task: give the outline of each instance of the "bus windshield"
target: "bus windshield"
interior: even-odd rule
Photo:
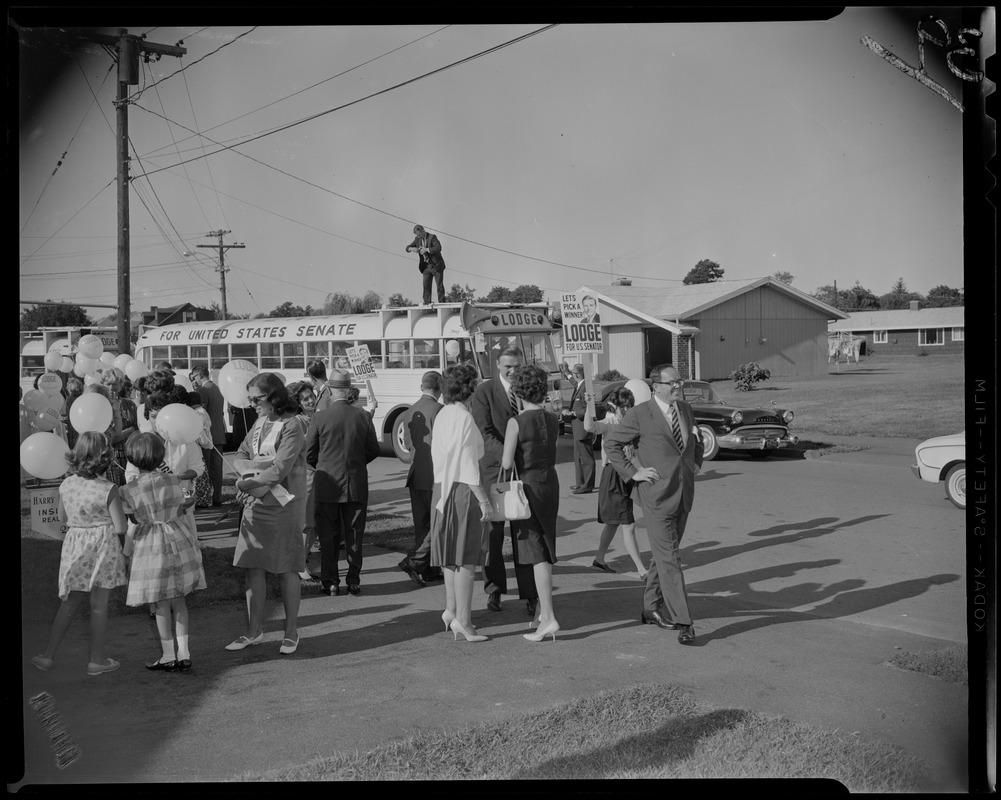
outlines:
[[[486,334],[486,352],[478,355],[484,380],[491,378],[495,371],[498,354],[509,346],[519,347],[525,355],[525,363],[538,365],[548,373],[552,373],[558,370],[549,332],[536,333]]]

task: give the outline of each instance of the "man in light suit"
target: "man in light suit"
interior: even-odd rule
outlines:
[[[347,402],[348,391],[351,387],[351,374],[343,370],[334,369],[327,383],[332,401],[326,409],[315,412],[308,429],[306,439],[306,460],[315,470],[314,480],[316,529],[321,549],[320,581],[325,595],[338,595],[340,583],[338,564],[341,539],[345,545],[348,567],[346,578],[348,593],[359,595],[363,540],[369,494],[367,465],[379,455],[380,449],[371,417],[368,412]]]
[[[680,544],[694,499],[695,478],[702,466],[703,447],[690,405],[682,400],[683,382],[677,370],[669,364],[653,368],[651,375],[653,386],[651,399],[634,407],[606,436],[606,449],[609,461],[623,479],[636,481],[646,523],[653,559],[647,578],[641,620],[645,624],[655,624],[662,628],[679,630],[678,642],[693,645],[695,637],[679,555]],[[643,466],[639,470],[626,459],[623,448],[631,443],[636,449],[636,457]]]
[[[510,345],[499,352],[493,379],[478,384],[471,400],[471,413],[484,439],[484,455],[480,461],[481,484],[485,489],[497,481],[503,453],[505,434],[508,420],[517,415],[520,404],[512,395],[510,380],[514,372],[523,362],[522,350]],[[488,610],[502,611],[501,595],[507,593],[507,575],[503,556],[504,522],[491,522],[487,563],[484,568],[484,587],[489,596]],[[520,599],[526,600],[528,613],[534,617],[538,601],[538,593],[535,583],[533,566],[519,564],[517,540],[518,522],[510,522],[516,578]]]
[[[414,527],[416,551],[402,560],[398,566],[420,586],[424,586],[427,581],[442,577],[440,568],[430,567],[430,526],[434,480],[434,472],[431,454],[431,441],[434,421],[442,406],[439,400],[442,393],[442,375],[435,371],[428,371],[421,378],[421,397],[404,413],[403,426],[405,444],[411,456],[406,485],[410,494]]]
[[[596,462],[594,451],[594,435],[585,430],[583,422],[586,408],[585,391],[585,379],[582,365],[576,364],[574,368],[574,376],[577,381],[569,408],[562,411],[564,419],[570,421],[573,439],[576,483],[571,489],[571,494],[586,494],[592,492],[595,484]]]
[[[211,380],[208,368],[203,365],[197,365],[190,371],[189,378],[193,386],[200,394],[203,407],[210,419],[213,448],[203,449],[203,456],[212,486],[212,506],[217,507],[221,505],[221,493],[223,482],[223,460],[222,453],[226,445],[225,401],[219,387]]]

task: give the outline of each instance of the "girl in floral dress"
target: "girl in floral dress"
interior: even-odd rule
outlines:
[[[45,654],[32,657],[33,665],[44,672],[53,666],[55,654],[84,595],[90,594],[90,660],[87,673],[94,676],[117,669],[120,662],[105,657],[103,653],[110,589],[126,584],[125,566],[119,536],[124,534],[126,523],[118,488],[105,477],[113,457],[111,443],[105,434],[98,432],[80,433],[73,451],[68,455],[69,473],[59,488],[59,513],[68,527],[62,546],[58,583],[61,604],[54,620]]]
[[[159,437],[151,433],[137,433],[125,444],[128,462],[139,470],[138,476],[120,489],[123,510],[136,525],[126,540],[126,554],[131,555],[132,561],[126,604],[131,606],[155,603],[156,621],[162,648],[161,658],[145,665],[150,670],[174,671],[191,669],[191,661],[188,640],[189,622],[185,596],[194,590],[206,588],[200,549],[180,518],[194,502],[194,496],[186,496],[179,476],[162,470],[165,448]],[[174,634],[176,626],[176,650]]]

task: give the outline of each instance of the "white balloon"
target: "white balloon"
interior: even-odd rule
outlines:
[[[90,357],[81,351],[76,354],[76,364],[83,373],[85,375],[91,374],[102,367],[102,363],[98,358]]]
[[[187,376],[180,373],[174,373],[174,379],[175,385],[178,385],[184,388],[189,392],[193,390],[193,386],[190,380]]]
[[[176,444],[193,444],[198,438],[203,428],[201,418],[193,409],[185,405],[174,403],[166,406],[157,414],[156,421],[157,430],[167,439]]]
[[[113,417],[113,411],[110,401],[100,394],[87,392],[83,394],[75,400],[70,409],[70,421],[76,431],[80,433],[87,431],[105,432],[111,424]]]
[[[75,365],[73,361],[70,357],[66,356],[62,356],[62,360],[59,369],[60,372],[65,373],[69,373],[75,371]]]
[[[95,360],[99,359],[104,349],[102,340],[97,335],[89,334],[80,338],[77,344],[78,352],[83,354],[90,358]]]
[[[62,387],[62,379],[52,371],[39,377],[38,382],[38,389],[46,396],[60,394]]]
[[[650,400],[652,395],[650,387],[645,381],[638,379],[632,379],[626,382],[624,388],[628,389],[633,393],[636,405]]]
[[[114,366],[115,364],[116,358],[115,354],[107,351],[105,351],[100,355],[99,360],[107,366]]]
[[[133,357],[127,353],[122,353],[114,359],[113,365],[124,372],[126,367],[133,359]]]
[[[251,406],[246,386],[249,381],[259,373],[256,366],[248,361],[237,359],[227,363],[220,369],[217,383],[224,398],[230,405],[240,408],[247,408]]]
[[[134,359],[130,359],[125,368],[124,371],[129,379],[134,383],[142,377],[147,376],[149,371],[144,362]]]
[[[68,446],[62,438],[52,433],[46,432],[39,432],[28,436],[20,446],[20,464],[29,474],[42,479],[54,479],[64,474],[69,467],[65,457],[69,452]]]
[[[62,355],[56,350],[51,350],[45,354],[43,361],[45,367],[52,372],[58,371],[62,364]]]

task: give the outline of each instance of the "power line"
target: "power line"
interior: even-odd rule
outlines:
[[[298,126],[379,96],[488,55],[556,27],[553,23],[544,27],[444,66],[365,96],[274,129],[243,140],[236,145],[223,146],[218,150],[171,165],[153,170],[149,175],[214,155],[219,152],[241,146],[266,137]],[[155,113],[138,105],[150,113]]]

